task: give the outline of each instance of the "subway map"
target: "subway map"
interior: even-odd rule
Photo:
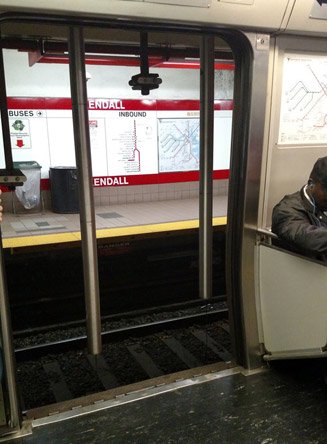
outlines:
[[[199,170],[199,118],[175,118],[173,119],[167,118],[158,119],[159,143],[159,172],[165,172],[184,171]]]
[[[281,102],[281,109],[278,144],[319,144],[327,142],[327,57],[316,55],[308,55],[286,54],[284,58],[283,84]]]

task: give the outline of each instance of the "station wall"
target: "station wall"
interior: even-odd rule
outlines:
[[[199,69],[155,68],[163,83],[159,89],[151,91],[149,96],[141,96],[140,92],[132,90],[128,83],[129,79],[139,71],[139,67],[87,65],[90,128],[95,199],[96,205],[154,200],[177,199],[198,196],[198,157]],[[42,165],[42,188],[48,189],[49,166],[75,166],[75,161],[71,112],[69,73],[68,64],[37,63],[29,67],[27,53],[4,49],[5,71],[14,161],[34,160]],[[233,83],[233,70],[227,64],[224,69],[216,70],[215,145],[215,176],[214,193],[225,194],[227,190],[231,126]],[[3,149],[0,153],[0,164],[4,165]],[[51,203],[46,192],[46,207]],[[101,103],[103,107],[95,105]]]

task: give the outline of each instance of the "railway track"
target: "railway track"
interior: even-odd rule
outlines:
[[[23,405],[26,410],[79,397],[173,373],[218,362],[230,362],[232,358],[226,308],[218,310],[212,310],[200,314],[157,321],[103,332],[103,353],[95,358],[87,354],[85,337],[75,337],[46,344],[32,345],[16,349],[17,372]]]
[[[86,334],[81,255],[79,249],[21,254],[6,258],[9,293],[11,297],[12,321],[14,332],[14,343],[17,365],[17,378],[24,410],[28,410],[101,392],[180,372],[212,364],[231,361],[231,351],[225,299],[224,254],[224,234],[215,233],[215,269],[213,284],[215,298],[205,302],[198,300],[198,269],[197,236],[179,236],[152,240],[130,241],[128,249],[108,256],[99,253],[99,270],[101,302],[103,353],[95,358],[88,355]]]
[[[122,341],[130,337],[140,337],[148,335],[152,335],[163,330],[169,330],[179,328],[186,328],[197,323],[207,323],[214,322],[218,320],[227,319],[228,311],[226,307],[215,309],[210,304],[209,309],[203,310],[199,313],[179,316],[166,319],[158,320],[135,325],[129,325],[124,327],[111,329],[101,333],[103,343],[107,343],[113,341]],[[64,337],[67,333],[62,329],[56,334],[60,337],[58,340],[41,343],[34,345],[27,345],[15,349],[16,361],[32,359],[52,353],[62,353],[74,349],[81,349],[87,347],[87,336],[83,335],[62,339],[60,336]],[[25,337],[28,343],[35,342],[26,332]],[[44,338],[39,334],[39,341]]]

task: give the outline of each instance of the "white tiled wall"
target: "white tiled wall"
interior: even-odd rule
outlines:
[[[159,184],[151,185],[140,185],[124,187],[112,187],[94,188],[94,198],[96,207],[103,206],[121,204],[156,201],[188,199],[198,197],[199,193],[199,186],[198,182],[184,182],[182,183]],[[228,189],[228,179],[224,180],[215,180],[213,183],[213,195],[227,195]],[[6,212],[12,212],[12,195],[10,192],[2,193],[2,202]],[[42,191],[42,197],[45,210],[51,210],[51,196],[50,191]],[[16,203],[16,209],[25,211],[20,205]]]
[[[149,185],[141,185],[125,187],[94,188],[95,205],[100,206],[114,204],[121,204],[142,202],[172,200],[193,198],[199,196],[199,187],[198,182],[186,182],[182,183],[161,184]],[[227,195],[228,187],[228,180],[215,180],[213,186],[213,195]]]

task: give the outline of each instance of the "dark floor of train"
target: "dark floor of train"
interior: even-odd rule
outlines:
[[[327,443],[327,390],[325,374],[325,361],[317,359],[275,362],[267,370],[247,373],[234,369],[226,370],[225,375],[217,373],[179,388],[132,402],[127,402],[88,414],[36,427],[32,435],[23,437],[13,441],[20,444],[42,444],[48,441],[52,444],[85,443],[141,444],[170,443],[224,443],[261,444],[274,443],[278,444]]]

